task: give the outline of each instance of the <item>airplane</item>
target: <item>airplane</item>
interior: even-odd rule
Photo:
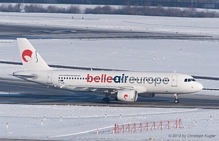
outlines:
[[[178,73],[151,72],[119,71],[104,71],[82,70],[59,70],[49,67],[47,64],[31,44],[26,38],[17,38],[19,48],[24,71],[13,72],[13,76],[29,81],[48,86],[72,91],[83,92],[91,92],[105,94],[105,96],[102,100],[103,103],[110,103],[110,97],[114,97],[116,100],[130,102],[134,102],[138,100],[138,96],[145,97],[153,97],[157,94],[173,94],[175,97],[174,103],[179,103],[178,94],[188,94],[201,91],[203,89],[203,85],[195,80],[192,76],[184,74]]]

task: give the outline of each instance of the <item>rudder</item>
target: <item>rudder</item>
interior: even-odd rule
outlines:
[[[26,38],[17,38],[18,46],[20,51],[21,59],[23,64],[24,70],[47,70],[51,68],[47,65],[47,64],[42,58],[31,44]]]

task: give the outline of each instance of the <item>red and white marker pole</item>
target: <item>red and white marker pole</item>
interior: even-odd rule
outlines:
[[[43,126],[43,120],[41,120],[41,126]]]
[[[46,119],[46,115],[44,113],[44,122]]]
[[[97,129],[96,133],[98,136],[99,132],[98,129]]]
[[[62,121],[62,113],[60,116],[60,121]]]

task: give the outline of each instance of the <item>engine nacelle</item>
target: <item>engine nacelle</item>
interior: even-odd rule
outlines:
[[[138,95],[137,91],[133,90],[121,90],[117,92],[117,99],[121,101],[133,102],[137,101],[138,97]]]
[[[149,93],[142,93],[138,95],[141,97],[147,98],[151,98],[155,96],[155,94],[153,93],[147,94]]]

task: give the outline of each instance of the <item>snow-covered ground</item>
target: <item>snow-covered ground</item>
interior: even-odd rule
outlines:
[[[174,140],[219,140],[219,111],[206,109],[152,109],[146,108],[92,107],[68,106],[55,106],[18,105],[0,105],[0,138],[29,138],[40,139],[63,140],[77,140],[81,139],[90,140],[147,140],[151,137],[158,140],[165,140],[169,139]],[[138,71],[156,71],[171,72],[175,71],[192,75],[211,76],[218,77],[218,72],[219,68],[218,61],[218,54],[219,50],[217,41],[168,40],[123,39],[81,40],[73,39],[59,40],[50,40],[36,39],[30,41],[38,51],[48,64],[56,64],[78,66],[124,69]],[[54,14],[10,13],[0,13],[0,24],[19,24],[61,26],[81,27],[128,30],[173,32],[199,34],[204,35],[219,36],[219,19],[206,19],[153,17],[135,16],[95,15],[90,15]],[[114,124],[140,122],[145,122],[169,120],[175,120],[182,119],[182,124],[184,128],[180,129],[161,130],[145,132],[114,134],[109,133],[96,135],[95,132],[97,128],[102,132],[102,128],[107,129],[111,129]],[[0,60],[13,61],[20,61],[19,52],[16,41],[11,40],[5,41],[0,40]],[[15,71],[22,70],[22,66],[0,64],[0,77],[12,77],[11,74]],[[218,81],[200,81],[208,88],[218,88]],[[209,92],[217,95],[217,92]],[[177,138],[173,138],[173,134],[177,136]],[[206,94],[206,92],[202,92],[199,94]],[[107,112],[107,118],[104,117]],[[70,18],[74,15],[74,19]],[[84,16],[84,20],[80,19]],[[121,118],[118,116],[122,114]],[[60,117],[62,115],[62,122]]]
[[[97,28],[118,30],[135,31],[153,31],[179,33],[187,33],[199,35],[210,35],[219,38],[219,18],[190,18],[168,17],[160,17],[152,16],[154,17],[145,16],[141,16],[119,15],[104,15],[82,14],[65,14],[49,13],[51,14],[45,13],[0,13],[0,24],[17,24],[28,25],[51,26],[73,27],[88,28]],[[71,18],[74,17],[74,19]],[[82,19],[83,16],[83,21]]]
[[[45,60],[49,64],[55,64],[79,66],[96,67],[106,68],[123,69],[137,71],[151,71],[174,72],[174,71],[193,75],[210,76],[218,76],[219,65],[217,65],[219,57],[218,56],[219,49],[218,46],[219,42],[208,41],[162,40],[156,40],[132,39],[125,40],[127,39],[114,40],[110,39],[94,40],[89,40],[69,39],[63,40],[37,39],[35,40],[29,40]],[[0,60],[16,61],[20,61],[20,54],[17,46],[17,42],[13,41],[12,43],[0,43],[1,52],[0,53]]]
[[[137,108],[125,107],[121,108],[109,107],[94,107],[90,106],[86,107],[76,106],[59,106],[55,105],[45,106],[23,105],[0,105],[0,138],[23,138],[58,140],[77,140],[81,139],[98,140],[147,140],[151,137],[155,140],[168,140],[166,139],[175,140],[205,140],[214,141],[219,140],[218,130],[219,132],[219,110],[190,109],[167,109],[157,108],[153,109],[147,108]],[[134,123],[142,122],[142,123],[158,121],[177,120],[182,119],[181,129],[171,127],[170,129],[157,130],[155,131],[149,128],[149,131],[143,130],[143,132],[138,131],[134,133],[129,133],[129,132],[113,134],[112,130],[115,124]],[[97,128],[99,133],[98,135],[96,134]]]

